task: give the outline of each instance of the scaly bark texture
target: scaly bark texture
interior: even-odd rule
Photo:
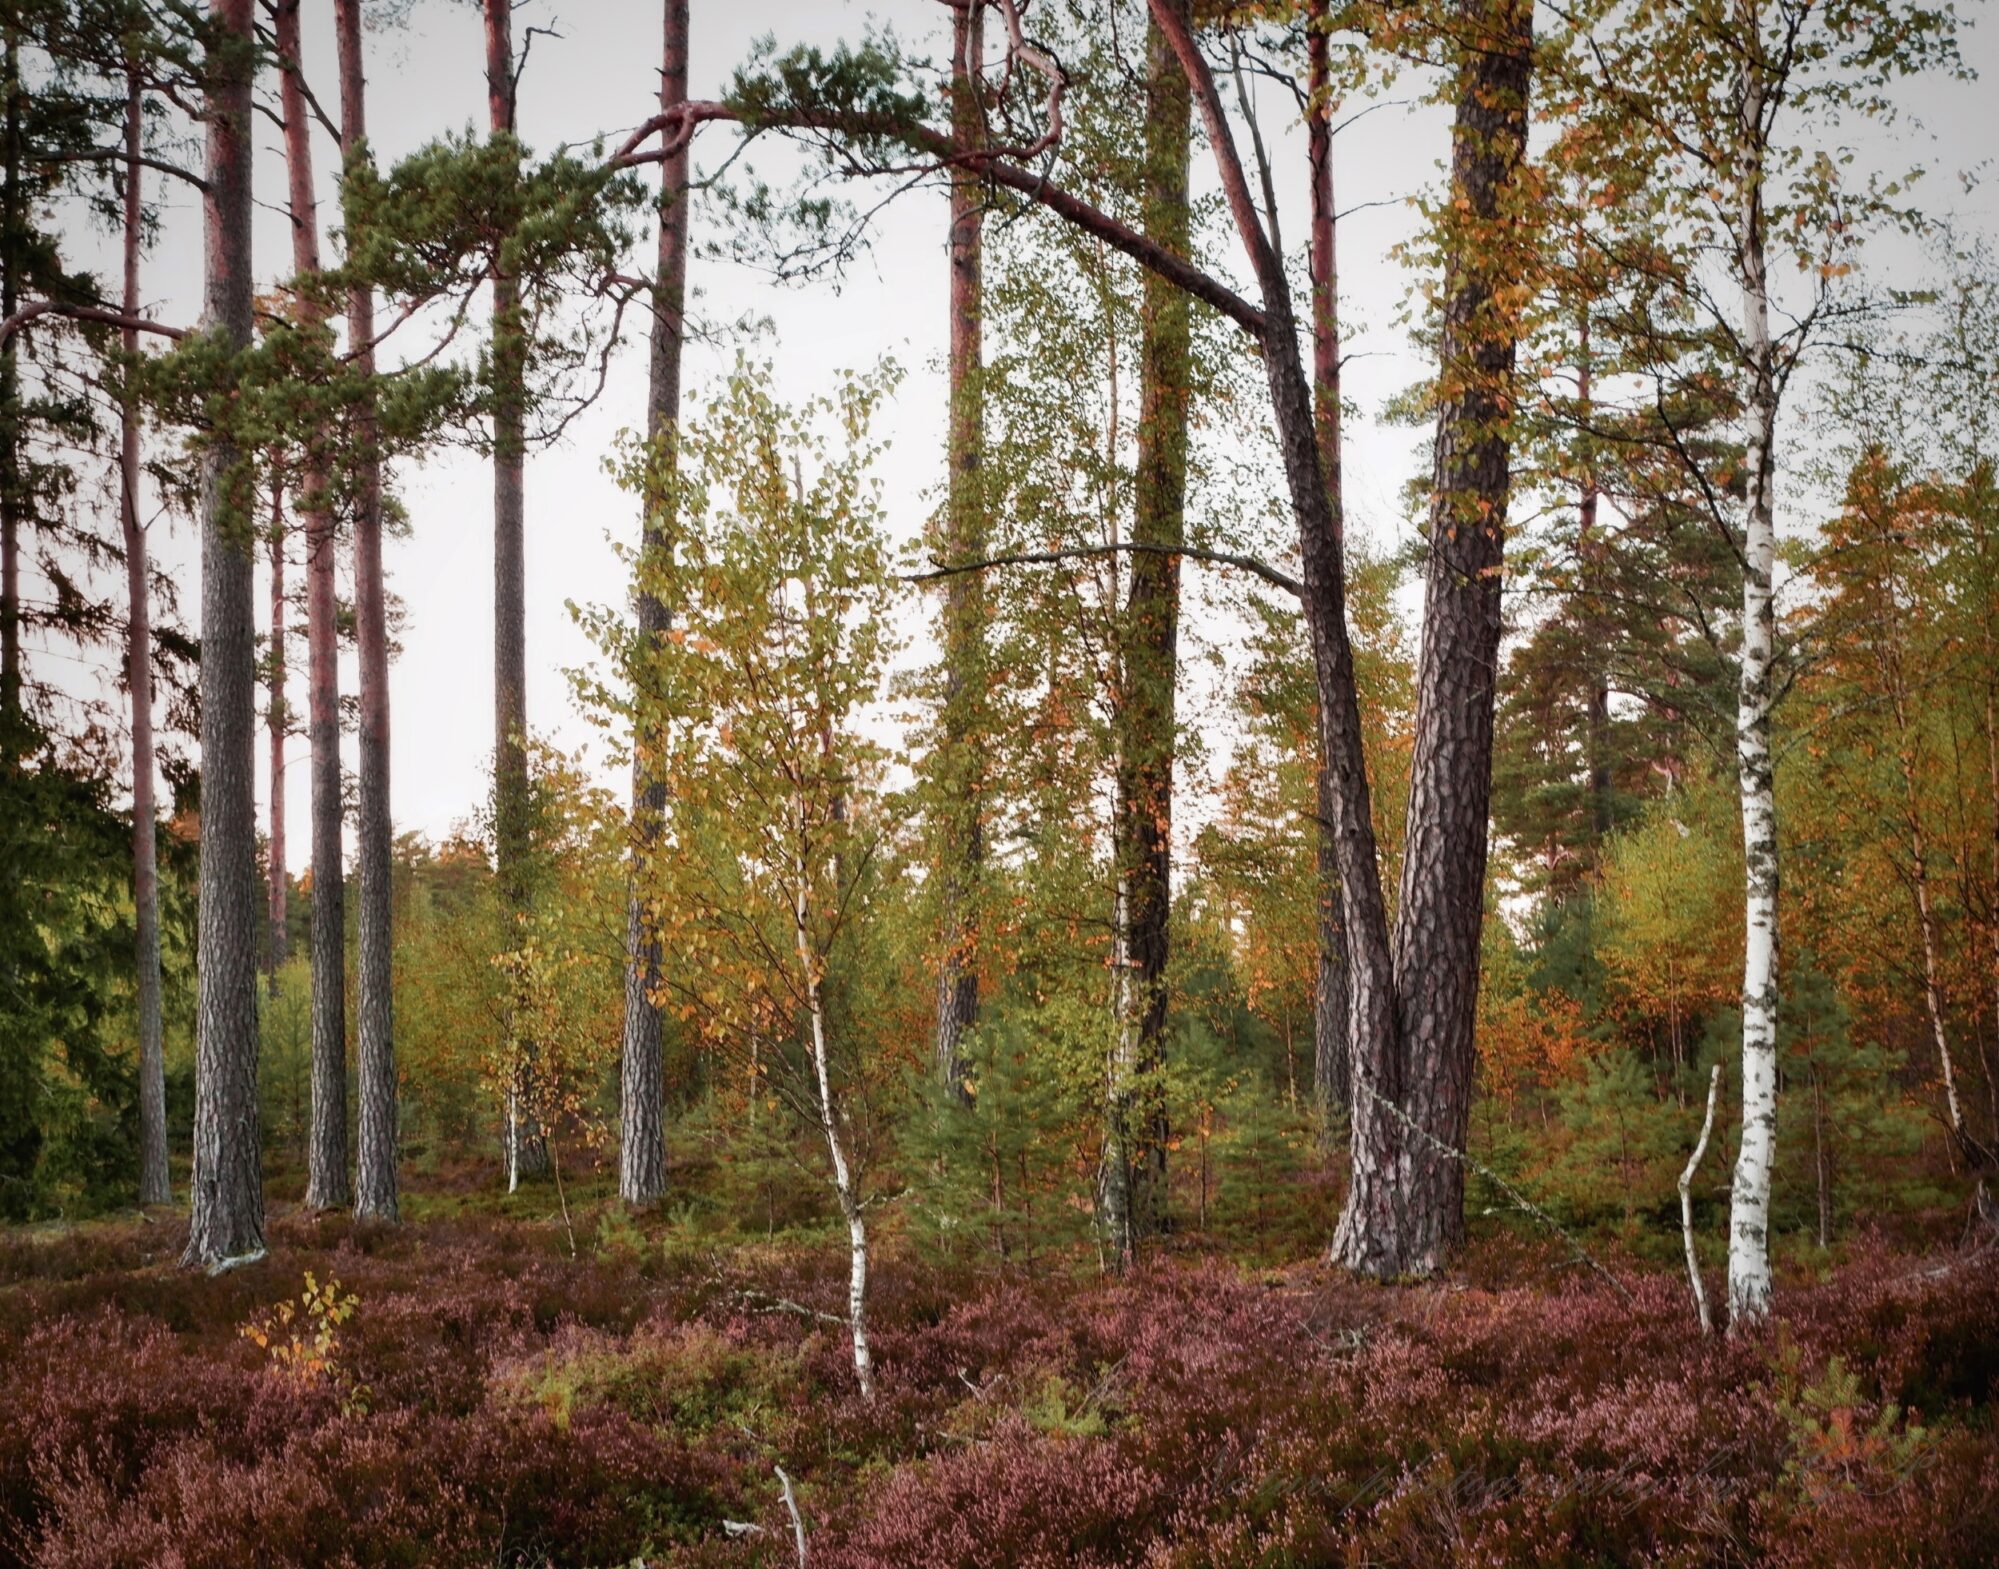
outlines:
[[[663,984],[661,944],[645,917],[644,892],[664,821],[667,791],[651,768],[659,739],[638,729],[634,737],[632,831],[633,866],[628,902],[621,1077],[620,1197],[631,1206],[647,1206],[663,1197],[667,1183],[663,1022],[659,998]],[[679,418],[688,225],[688,154],[684,147],[663,161],[656,278],[653,295],[648,424],[656,464],[672,464]],[[670,632],[671,614],[652,589],[671,546],[668,494],[648,495],[643,519],[637,609],[640,642],[655,643]],[[660,101],[663,110],[686,100],[688,61],[688,0],[666,0]]]
[[[286,575],[282,472],[272,473],[267,546],[270,575],[269,638],[265,672],[267,751],[270,786],[267,869],[267,916],[270,928],[266,957],[267,991],[274,1000],[278,994],[280,969],[288,956],[288,853],[286,841],[286,780],[285,749],[289,728],[286,700]]]
[[[392,1001],[392,909],[388,655],[382,549],[382,484],[374,388],[374,299],[371,287],[356,282],[347,295],[347,336],[361,390],[350,416],[355,495],[354,572],[360,696],[357,825],[358,1002],[357,1039],[359,1107],[354,1209],[357,1218],[394,1223],[399,1218],[397,1100]],[[367,158],[361,0],[333,0],[340,86],[342,152],[349,165]],[[346,215],[350,237],[359,218],[352,210]]]
[[[1263,310],[1249,318],[1237,307],[1230,314],[1258,334],[1287,489],[1299,533],[1304,612],[1314,668],[1320,746],[1348,957],[1348,1048],[1357,1102],[1366,1101],[1366,1116],[1357,1111],[1351,1159],[1353,1180],[1334,1255],[1380,1273],[1395,1273],[1402,1227],[1401,1187],[1395,1179],[1401,1127],[1388,1113],[1400,1106],[1403,1078],[1393,968],[1346,608],[1342,530],[1322,470],[1311,388],[1298,350],[1296,320],[1281,259],[1264,233],[1210,73],[1185,22],[1166,0],[1151,0],[1151,16],[1166,32],[1195,96],[1210,144],[1216,152],[1228,207],[1258,280]],[[1147,258],[1147,267],[1172,277],[1178,272],[1170,262]]]
[[[979,890],[984,859],[982,750],[977,739],[986,678],[984,625],[986,610],[981,573],[966,573],[948,579],[943,620],[944,688],[940,789],[939,856],[943,882],[943,951],[939,974],[934,1052],[938,1079],[951,1094],[965,1096],[963,1039],[978,1013]],[[945,558],[952,563],[983,558],[988,540],[982,484],[983,428],[982,302],[983,182],[975,171],[961,166],[951,170],[949,192],[949,392]],[[979,145],[983,138],[980,74],[983,51],[983,0],[955,11],[951,108],[954,139],[962,145]]]
[[[1491,0],[1475,13],[1460,70],[1453,141],[1451,201],[1461,242],[1448,248],[1440,347],[1439,404],[1418,683],[1418,716],[1394,952],[1401,1048],[1408,1064],[1401,1159],[1405,1209],[1392,1272],[1432,1274],[1463,1239],[1464,1150],[1469,1119],[1485,874],[1505,528],[1510,478],[1509,422],[1519,321],[1516,289],[1523,258],[1509,236],[1522,200],[1532,51],[1530,0]]]
[[[146,531],[140,520],[140,416],[130,399],[120,403],[120,512],[128,587],[127,667],[133,748],[133,828],[135,935],[135,982],[139,1035],[140,1204],[171,1204],[164,1084],[161,961],[158,896],[149,569]],[[140,264],[143,223],[143,108],[141,72],[134,62],[127,69],[122,309],[129,318],[139,314]],[[137,330],[127,327],[120,336],[125,355],[135,359],[139,351]]]
[[[1167,1225],[1167,1116],[1163,1081],[1171,893],[1171,860],[1180,558],[1150,549],[1134,553],[1121,633],[1121,686],[1115,719],[1116,1009],[1108,1088],[1102,1179],[1103,1220],[1111,1255],[1122,1266],[1132,1262],[1142,1241]],[[1132,541],[1144,547],[1184,544],[1191,305],[1185,293],[1149,271],[1143,281],[1139,418]],[[1188,253],[1191,93],[1166,33],[1156,20],[1149,28],[1142,221],[1145,237],[1176,254]],[[1174,0],[1183,26],[1187,6]]]
[[[1745,858],[1745,946],[1742,994],[1742,1128],[1731,1198],[1728,1289],[1730,1334],[1755,1326],[1768,1317],[1772,1285],[1768,1244],[1769,1209],[1777,1120],[1778,918],[1779,870],[1771,733],[1775,644],[1773,468],[1777,405],[1775,349],[1770,331],[1762,161],[1767,84],[1759,61],[1748,60],[1742,72],[1737,117],[1736,263],[1743,306],[1742,347],[1749,375],[1744,410],[1747,430],[1741,666],[1737,718],[1737,763]]]
[[[494,682],[495,716],[494,795],[496,873],[504,908],[517,923],[527,917],[530,816],[525,687],[524,502],[526,325],[516,277],[495,270],[491,358],[494,485]],[[509,1186],[549,1168],[545,1137],[536,1117],[532,1051],[518,1063],[508,1094],[506,1128]],[[483,0],[490,131],[497,137],[515,133],[515,89],[510,0]]]
[[[236,445],[225,430],[216,432],[203,453],[202,517],[201,802],[196,1083],[191,1219],[183,1263],[209,1269],[263,1250],[263,1203],[259,1144],[254,763],[255,693],[252,540],[248,487]],[[252,0],[211,0],[212,41],[203,63],[207,145],[205,219],[205,327],[225,347],[239,353],[251,344],[253,301],[251,241],[251,113],[255,54]]]
[[[317,427],[305,434],[299,507],[307,550],[308,628],[312,802],[312,1100],[306,1205],[311,1208],[345,1207],[350,1198],[347,1174],[347,1087],[343,816],[338,669],[337,545],[323,432]],[[299,0],[277,0],[276,21],[294,272],[301,285],[309,285],[320,269],[317,207],[301,61]],[[301,331],[315,331],[324,314],[309,286],[297,292],[293,306]]]
[[[1340,362],[1341,355],[1337,305],[1338,286],[1327,0],[1315,0],[1307,15],[1308,83],[1307,129],[1310,196],[1309,270],[1311,285],[1314,426],[1321,470],[1336,539],[1343,541]],[[1318,952],[1314,992],[1314,1099],[1322,1140],[1330,1135],[1335,1112],[1348,1108],[1351,1094],[1345,928],[1341,918],[1332,777],[1322,760],[1316,779],[1316,870],[1318,878]]]

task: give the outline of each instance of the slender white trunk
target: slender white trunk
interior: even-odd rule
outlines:
[[[1771,741],[1772,673],[1775,639],[1773,591],[1775,540],[1772,490],[1777,393],[1766,271],[1761,148],[1765,110],[1764,82],[1755,62],[1745,67],[1739,125],[1741,160],[1737,246],[1744,315],[1743,336],[1751,382],[1747,397],[1747,486],[1744,547],[1742,648],[1737,727],[1738,772],[1745,855],[1745,948],[1742,996],[1742,1133],[1730,1206],[1729,1299],[1731,1332],[1758,1324],[1768,1316],[1771,1293],[1768,1226],[1777,1114],[1778,919],[1779,866]]]
[[[1947,1031],[1935,915],[1929,889],[1926,839],[1920,815],[1920,801],[1908,714],[1899,671],[1893,671],[1893,706],[1898,728],[1898,762],[1904,790],[1912,864],[1912,883],[1923,954],[1926,1010],[1939,1061],[1951,1130],[1960,1145],[1966,1132]]]
[[[1712,1069],[1704,1119],[1699,1137],[1678,1182],[1682,1216],[1683,1240],[1690,1287],[1702,1336],[1712,1334],[1712,1320],[1695,1244],[1691,1192],[1691,1185],[1697,1169],[1706,1152],[1712,1130],[1722,1069],[1718,1061]]]
[[[820,1120],[829,1155],[837,1199],[848,1230],[850,1251],[849,1318],[857,1380],[863,1398],[871,1402],[874,1396],[872,1359],[867,1335],[866,1300],[868,1273],[868,1242],[864,1214],[844,1151],[831,1085],[824,1007],[817,962],[808,937],[807,865],[802,853],[796,863],[797,880],[793,904],[795,946],[806,993]],[[802,838],[804,825],[801,806],[799,826]]]

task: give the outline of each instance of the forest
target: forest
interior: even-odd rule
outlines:
[[[1981,8],[1886,0],[579,0],[0,0],[0,1566],[963,1566],[1999,1563],[1999,243]]]

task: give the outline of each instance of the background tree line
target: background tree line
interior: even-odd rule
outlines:
[[[1856,1220],[1984,1209],[1999,1120],[1999,690],[1989,409],[1999,365],[1990,258],[1913,207],[1908,175],[1840,150],[1922,73],[1961,70],[1950,16],[1883,0],[1672,6],[1035,4],[947,4],[934,61],[883,32],[833,54],[772,40],[709,99],[689,94],[687,4],[663,6],[658,97],[590,146],[535,151],[516,134],[535,30],[483,0],[487,121],[379,167],[366,137],[363,6],[336,4],[334,60],[306,58],[299,0],[169,8],[110,0],[29,0],[7,7],[0,371],[8,864],[4,1209],[16,1217],[189,1192],[188,1264],[220,1270],[262,1253],[266,1156],[302,1166],[304,1203],[394,1222],[405,1172],[498,1155],[509,1188],[616,1167],[621,1199],[741,1231],[838,1220],[848,1241],[856,1376],[868,1390],[867,1259],[882,1230],[1016,1267],[1077,1247],[1122,1270],[1179,1233],[1306,1249],[1384,1280],[1441,1270],[1483,1210],[1676,1250],[1675,1184],[1715,1062],[1728,1086],[1698,1213],[1726,1243],[1731,1323],[1767,1313],[1775,1240],[1823,1247]],[[920,536],[886,515],[878,473],[897,378],[885,363],[790,408],[749,336],[731,374],[684,387],[688,270],[696,241],[783,276],[846,266],[886,194],[939,208],[951,286],[943,483]],[[395,474],[446,442],[475,446],[493,469],[493,792],[449,844],[394,834],[387,673],[399,621],[460,584],[387,586],[382,536],[408,526]],[[1337,166],[1369,137],[1368,105],[1433,95],[1451,124],[1408,267],[1412,324],[1433,369],[1396,407],[1432,439],[1408,549],[1385,552],[1346,526]],[[629,603],[576,610],[602,656],[575,690],[630,772],[621,790],[541,742],[526,703],[526,467],[600,394],[613,348],[644,330],[650,374],[615,464],[636,512]],[[200,195],[207,295],[199,321],[147,316],[143,277],[163,181]],[[303,620],[313,827],[310,878],[289,876],[281,799],[298,620]],[[252,256],[250,139],[259,113],[283,130],[290,255]],[[179,515],[202,531],[199,626],[147,563],[148,527]],[[33,670],[62,643],[125,671],[117,705],[75,705]],[[92,212],[123,236],[122,288],[68,268],[65,236]],[[803,145],[798,189],[761,182],[747,156],[777,139]],[[1874,259],[1926,237],[1925,293]],[[274,787],[261,833],[252,753],[262,724]],[[319,200],[314,152],[337,157],[337,199]]]

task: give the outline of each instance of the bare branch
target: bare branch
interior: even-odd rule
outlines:
[[[1296,579],[1252,556],[1185,545],[1171,545],[1153,542],[1120,541],[1112,543],[1039,551],[1011,553],[963,563],[937,563],[933,570],[901,575],[900,581],[915,583],[931,582],[1002,566],[1057,564],[1066,561],[1112,557],[1121,553],[1153,554],[1194,560],[1243,569],[1292,596],[1302,596],[1303,585]]]

